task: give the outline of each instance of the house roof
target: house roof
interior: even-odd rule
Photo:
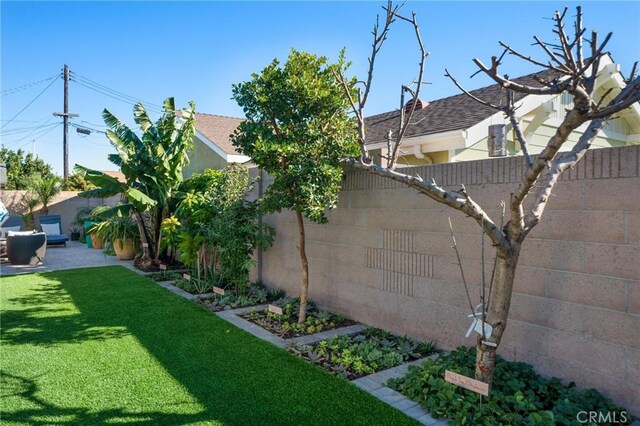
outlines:
[[[457,95],[432,101],[423,109],[415,111],[412,119],[412,123],[408,128],[404,138],[421,136],[457,130],[465,130],[495,114],[496,110],[479,103],[462,93]],[[397,128],[400,111],[396,110],[366,118],[367,132],[367,144],[385,142],[389,129],[397,133]],[[493,85],[470,91],[470,93],[481,99],[497,104],[504,100],[504,92],[498,84]],[[552,78],[556,75],[549,70],[520,77],[512,80],[519,83],[537,87],[543,86],[535,80],[534,75],[543,78]],[[514,92],[514,100],[519,101],[527,95]]]
[[[233,155],[239,154],[232,144],[229,136],[234,132],[240,123],[245,120],[239,118],[210,114],[196,113],[195,126],[196,130],[202,134],[226,153]]]
[[[103,171],[104,174],[117,179],[120,182],[126,182],[126,178],[124,174],[119,170],[115,171]]]

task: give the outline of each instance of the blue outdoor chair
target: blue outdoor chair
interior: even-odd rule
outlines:
[[[66,241],[70,240],[66,234],[62,233],[61,219],[60,215],[41,215],[39,218],[39,222],[43,231],[43,232],[47,233],[42,225],[44,224],[47,225],[57,224],[59,233],[59,235],[55,235],[47,234],[47,245],[58,245],[63,244],[66,248]]]
[[[6,228],[19,228],[17,229],[11,229],[14,230],[21,230],[23,223],[23,218],[20,216],[10,216],[6,217],[5,215],[6,220],[3,221],[5,222],[1,222],[0,228],[4,229],[6,232]]]

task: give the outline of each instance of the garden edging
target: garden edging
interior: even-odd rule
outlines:
[[[377,372],[351,381],[356,386],[395,408],[424,425],[433,426],[443,426],[448,424],[447,419],[435,419],[416,402],[396,391],[387,387],[386,383],[389,379],[403,376],[411,365],[417,365],[434,356],[431,356],[405,363],[395,367]],[[214,313],[220,318],[249,333],[262,340],[266,341],[284,349],[288,344],[312,344],[334,336],[352,335],[364,330],[368,327],[363,324],[358,324],[294,338],[284,339],[249,321],[238,316],[250,312],[255,309],[264,309],[269,306],[266,304],[216,312]],[[155,283],[177,295],[194,302],[198,300],[200,295],[191,294],[173,285],[173,281],[163,281]]]

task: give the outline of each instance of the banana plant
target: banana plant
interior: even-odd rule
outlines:
[[[161,251],[159,247],[161,222],[169,213],[170,202],[183,179],[182,170],[189,163],[188,154],[193,148],[193,141],[195,118],[195,103],[189,102],[189,109],[183,109],[178,120],[173,98],[167,98],[163,105],[163,114],[154,124],[141,103],[136,104],[133,110],[134,120],[141,130],[140,136],[106,109],[103,112],[103,119],[109,128],[106,132],[106,136],[117,153],[108,155],[108,159],[119,168],[125,177],[124,183],[102,172],[76,165],[76,171],[86,173],[86,180],[94,184],[98,188],[80,193],[80,197],[103,197],[122,194],[127,202],[114,208],[103,215],[115,214],[116,211],[133,214],[137,222],[143,249],[142,257],[139,261],[139,266],[148,267],[159,258]],[[146,226],[144,212],[148,213],[149,227]]]

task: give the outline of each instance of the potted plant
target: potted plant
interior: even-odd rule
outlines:
[[[88,236],[87,229],[93,225],[91,221],[91,208],[84,207],[77,210],[73,221],[71,225],[74,227],[79,228],[81,233],[79,240],[80,242],[84,243],[86,242],[88,247],[92,249],[91,240]]]
[[[122,215],[119,213],[110,217],[103,221],[92,226],[89,231],[94,239],[94,248],[96,239],[98,239],[103,242],[107,241],[111,242],[115,251],[117,257],[121,260],[129,260],[134,258],[137,250],[138,230],[137,226],[131,217]]]
[[[75,226],[71,226],[69,229],[71,242],[72,241],[78,241],[80,238],[81,230],[79,227]]]
[[[103,249],[104,243],[104,236],[100,232],[96,233],[95,231],[100,229],[96,227],[105,220],[99,216],[111,207],[107,206],[98,206],[93,209],[90,214],[90,217],[84,221],[85,233],[87,237],[87,243],[88,247],[96,249]]]

